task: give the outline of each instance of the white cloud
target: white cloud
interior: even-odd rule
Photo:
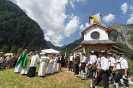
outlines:
[[[9,0],[12,1],[13,3],[17,3],[16,2],[15,0]]]
[[[131,14],[129,19],[127,20],[127,24],[133,24],[133,11],[132,14]]]
[[[86,23],[84,27],[83,23],[81,26],[80,24],[80,30],[84,30],[85,28],[89,27],[90,24],[88,23]]]
[[[60,42],[66,37],[68,37],[76,31],[79,24],[79,17],[76,16],[72,14],[67,14],[65,13],[66,9],[67,8],[65,8],[68,2],[68,0],[24,0],[26,1],[20,0],[16,0],[17,5],[21,7],[26,12],[28,16],[35,20],[40,26],[42,29],[46,31],[45,35],[45,39],[49,40],[54,44],[60,46],[61,46]],[[67,22],[69,23],[66,23],[66,21],[67,19],[68,20]]]
[[[85,2],[85,0],[75,0],[78,2]]]
[[[109,15],[103,17],[103,21],[107,23],[112,22],[115,20],[115,15],[111,14],[107,14]]]
[[[123,3],[121,6],[122,13],[125,14],[126,13],[128,8],[128,4],[127,3]]]
[[[84,24],[80,25],[80,30],[81,30],[85,29],[83,25]]]
[[[86,27],[89,27],[91,25],[88,23],[86,23]]]
[[[70,16],[71,20],[69,22],[69,24],[68,22],[64,29],[64,33],[66,37],[67,37],[71,36],[69,35],[75,32],[78,26],[79,22],[79,18],[76,16],[74,16],[73,14]]]
[[[86,1],[84,0],[70,0],[70,4],[73,9],[74,9],[75,5],[74,6],[74,2],[83,3]]]
[[[70,4],[73,9],[75,6],[72,0],[70,0]]]
[[[133,7],[131,3],[130,9],[133,11]]]

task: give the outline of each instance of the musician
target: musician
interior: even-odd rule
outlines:
[[[85,80],[85,70],[87,59],[87,57],[85,55],[87,54],[83,53],[82,54],[83,56],[81,62],[81,68],[79,70],[80,73],[82,69],[83,71],[82,80]]]
[[[113,68],[116,68],[116,62],[115,58],[112,57],[112,53],[108,53],[107,56],[108,61],[109,59],[109,71],[110,75],[109,73],[110,78],[109,76],[110,80],[110,83],[114,83],[113,82],[115,76],[115,73],[113,72]]]
[[[79,73],[79,69],[80,59],[80,54],[78,53],[76,53],[74,59],[74,74],[78,75],[77,74]]]
[[[95,69],[98,71],[98,75],[95,81],[95,88],[98,88],[98,85],[101,80],[103,80],[103,84],[104,88],[108,88],[108,84],[109,70],[109,62],[107,58],[105,58],[104,54],[105,56],[105,51],[103,50],[100,52],[99,53],[98,64],[100,65]]]
[[[94,56],[94,51],[91,51],[90,54],[88,62],[88,66],[90,79],[90,88],[93,88],[94,84],[93,86],[93,80],[91,79],[95,76],[93,76],[96,70],[96,66],[97,58],[95,54]]]
[[[119,85],[118,83],[122,77],[124,82],[124,83],[126,87],[127,88],[129,87],[128,78],[128,64],[127,60],[122,57],[123,53],[118,53],[117,56],[118,58],[116,60],[116,68],[112,69],[115,70],[116,74],[115,75],[114,81],[115,79],[115,84],[116,88],[119,88]]]
[[[73,58],[72,52],[69,57],[69,71],[72,71],[73,69],[73,62],[74,56]]]

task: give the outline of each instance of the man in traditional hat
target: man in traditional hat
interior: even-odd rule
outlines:
[[[80,54],[78,53],[76,53],[74,59],[74,73],[75,75],[79,74],[79,70],[80,58]]]
[[[109,70],[110,76],[109,74],[110,78],[109,76],[110,79],[110,83],[114,83],[113,82],[115,74],[113,72],[113,68],[116,68],[116,63],[115,58],[112,57],[112,53],[108,53],[107,56],[108,61],[109,59]]]
[[[97,68],[95,69],[98,71],[98,75],[95,81],[95,88],[98,88],[99,81],[100,83],[103,79],[103,84],[104,88],[108,88],[108,84],[109,70],[109,62],[107,58],[105,58],[104,54],[105,56],[105,52],[103,49],[100,53],[99,51],[98,65],[99,64]]]
[[[94,84],[93,81],[93,77],[95,76],[93,76],[96,70],[96,66],[97,58],[95,54],[94,56],[94,51],[91,51],[90,54],[88,62],[88,66],[90,79],[90,88],[93,88]]]
[[[85,75],[86,77],[85,70],[85,69],[87,61],[87,57],[85,55],[87,54],[83,53],[81,54],[83,55],[81,60],[80,63],[81,61],[81,66],[80,73],[82,69],[83,71],[82,80],[85,80]]]
[[[73,58],[72,52],[69,57],[69,71],[73,71],[73,62],[74,56]]]
[[[127,60],[122,57],[123,53],[118,53],[117,56],[118,58],[116,60],[116,68],[112,69],[115,70],[116,74],[115,75],[114,81],[115,79],[115,84],[116,88],[119,88],[119,83],[118,83],[122,77],[124,82],[124,83],[126,87],[127,88],[129,88],[128,77],[128,64]]]

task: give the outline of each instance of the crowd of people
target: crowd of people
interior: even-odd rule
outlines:
[[[15,66],[17,60],[19,55],[17,54],[10,55],[6,56],[5,55],[3,52],[0,52],[0,69],[4,68],[5,69],[10,68]]]
[[[44,52],[41,56],[39,55],[38,51],[32,52],[34,51],[30,51],[30,53],[27,53],[27,49],[26,48],[19,57],[15,65],[15,67],[14,72],[17,73],[24,75],[27,75],[29,77],[34,77],[36,74],[36,70],[37,70],[36,68],[39,63],[39,65],[38,76],[40,77],[44,77],[46,73],[49,75],[55,73],[59,71],[61,71],[61,66],[64,66],[64,57],[62,55],[58,54],[54,55],[52,54],[48,54]]]
[[[73,71],[75,75],[83,80],[87,79],[89,76],[90,83],[89,87],[92,88],[98,88],[99,82],[100,84],[101,80],[104,88],[109,88],[109,83],[112,83],[114,86],[114,88],[119,88],[120,80],[121,79],[123,79],[123,81],[125,88],[129,88],[128,77],[128,64],[127,60],[123,58],[123,53],[119,53],[115,54],[111,53],[106,53],[105,50],[103,50],[99,52],[91,51],[90,51],[88,55],[84,53],[75,53],[74,55],[70,54],[69,59],[69,66],[68,70],[71,71]]]
[[[38,65],[39,64],[38,76],[40,77],[44,77],[46,73],[50,75],[59,71],[61,71],[61,67],[68,67],[68,70],[74,72],[75,75],[83,80],[89,78],[90,82],[90,88],[98,88],[98,85],[102,80],[104,88],[109,88],[109,83],[110,83],[114,84],[114,88],[119,88],[120,79],[123,79],[123,83],[125,84],[126,88],[129,88],[128,77],[128,64],[127,60],[123,58],[123,53],[117,53],[114,57],[113,55],[115,54],[111,53],[107,53],[103,50],[99,52],[91,51],[88,54],[79,52],[78,53],[74,53],[74,55],[70,54],[68,58],[64,58],[64,56],[59,54],[56,54],[56,55],[44,53],[40,56],[38,52],[39,51],[32,52],[34,51],[27,52],[27,49],[25,49],[22,53],[21,55],[16,55],[10,56],[10,55],[6,57],[1,51],[0,56],[0,66],[3,66],[4,68],[15,67],[14,72],[19,74],[26,75],[29,77],[34,77],[36,74],[36,68]]]

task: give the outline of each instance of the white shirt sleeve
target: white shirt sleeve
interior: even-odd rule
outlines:
[[[128,68],[128,64],[127,60],[124,60],[124,67],[127,68]]]
[[[115,64],[116,62],[115,58],[112,58],[112,63]]]
[[[109,70],[109,63],[107,59],[104,59],[103,62],[104,63],[100,65],[102,65],[101,68],[105,71]]]
[[[83,57],[82,63],[86,63],[87,58],[85,57]]]
[[[40,58],[38,54],[36,56],[37,60],[37,64],[40,60]]]
[[[95,55],[95,62],[97,62],[97,57]]]

